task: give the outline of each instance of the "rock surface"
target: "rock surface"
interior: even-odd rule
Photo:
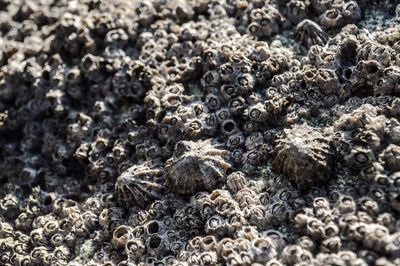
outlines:
[[[0,0],[0,265],[113,265],[117,266],[152,265],[400,265],[400,12],[399,1],[383,0],[20,0]]]

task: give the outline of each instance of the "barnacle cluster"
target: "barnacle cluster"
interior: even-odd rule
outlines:
[[[387,0],[145,0],[0,0],[0,265],[362,265],[400,265],[400,2]]]

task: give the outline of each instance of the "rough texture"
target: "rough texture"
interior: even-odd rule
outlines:
[[[115,188],[119,199],[121,203],[130,206],[136,206],[145,207],[155,199],[160,199],[165,191],[164,175],[162,164],[158,162],[149,161],[130,167],[118,177],[115,184]]]
[[[199,191],[215,189],[220,184],[226,180],[226,172],[231,166],[224,157],[227,157],[227,151],[217,148],[209,140],[193,142],[191,141],[181,141],[177,143],[172,157],[167,161],[165,166],[166,182],[171,191],[178,194],[188,195],[192,195]]]
[[[295,125],[293,128],[284,130],[284,137],[279,140],[275,148],[274,153],[273,168],[278,171],[283,173],[288,176],[291,181],[299,187],[304,189],[329,181],[332,173],[333,154],[329,145],[329,137],[325,136],[315,128],[302,124],[304,125]]]
[[[142,266],[147,265],[252,265],[324,265],[400,265],[400,33],[400,3],[389,0],[50,0],[0,0],[0,265],[70,265]]]

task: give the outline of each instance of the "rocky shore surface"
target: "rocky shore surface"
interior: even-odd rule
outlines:
[[[0,266],[81,265],[128,266],[141,265],[269,265],[327,266],[400,265],[400,3],[396,0],[120,0],[0,0]]]

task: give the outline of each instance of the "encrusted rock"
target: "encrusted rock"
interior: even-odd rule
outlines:
[[[399,217],[400,209],[400,65],[399,3],[392,0],[111,0],[0,0],[0,265],[119,265],[269,265],[400,265]]]

